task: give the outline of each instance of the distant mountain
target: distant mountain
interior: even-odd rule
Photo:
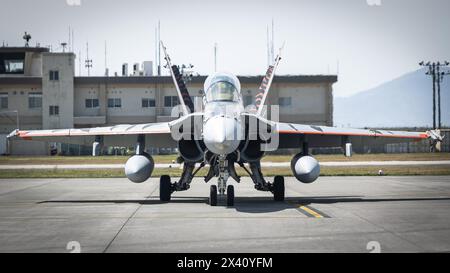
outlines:
[[[339,126],[366,127],[432,127],[432,81],[430,76],[426,75],[426,69],[421,69],[407,74],[377,87],[357,94],[349,97],[336,97],[334,100],[334,125]],[[450,76],[446,76],[441,86],[441,105],[442,121],[443,125],[450,126]]]

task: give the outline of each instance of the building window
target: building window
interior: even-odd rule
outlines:
[[[108,108],[121,108],[122,104],[121,103],[121,99],[119,98],[112,98],[108,99]]]
[[[49,80],[52,81],[59,81],[59,71],[51,71],[53,70],[49,71]]]
[[[24,60],[5,60],[4,62],[5,74],[23,74],[24,72]]]
[[[279,106],[282,107],[288,107],[292,105],[292,98],[290,97],[280,97],[279,100]]]
[[[6,93],[0,93],[0,109],[8,109],[8,94]]]
[[[167,107],[174,107],[178,105],[179,105],[179,101],[177,96],[165,96],[164,101],[164,106]]]
[[[142,108],[152,108],[156,106],[156,103],[154,99],[144,98],[142,100]]]
[[[25,52],[19,52],[21,53],[13,52],[3,52],[1,53],[0,54],[0,74],[24,74],[24,68]]]
[[[49,106],[49,115],[52,116],[58,116],[59,114],[59,106]]]
[[[85,102],[85,107],[88,108],[98,108],[99,106],[99,100],[97,99],[86,99]]]
[[[29,108],[32,109],[38,109],[42,108],[42,94],[40,93],[29,93],[28,104],[29,102]]]

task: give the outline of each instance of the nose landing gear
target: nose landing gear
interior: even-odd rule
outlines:
[[[220,195],[223,196],[225,195],[225,191],[226,189],[226,194],[227,206],[229,207],[233,207],[234,205],[234,186],[232,185],[228,185],[227,187],[227,182],[230,176],[230,171],[229,173],[230,168],[229,163],[231,163],[227,160],[226,156],[219,156],[218,164],[219,172],[218,182],[219,190]]]
[[[227,188],[227,206],[229,207],[233,207],[234,205],[234,187],[233,185],[229,185]]]
[[[218,189],[216,185],[211,185],[210,190],[209,205],[212,206],[217,206],[218,202]],[[226,195],[226,201],[227,207],[233,207],[234,205],[234,197],[235,199],[234,190],[234,186],[232,185],[228,185]],[[220,194],[220,196],[224,196],[224,194]]]
[[[226,198],[227,206],[230,207],[234,206],[234,185],[228,185],[227,187],[227,182],[230,176],[229,169],[229,162],[225,156],[219,156],[217,164],[218,170],[218,186],[212,185],[210,189],[210,197],[209,202],[211,206],[217,206],[217,196],[218,192],[221,197],[225,197],[225,190],[226,192]]]
[[[217,186],[215,185],[211,185],[210,189],[210,193],[209,202],[210,206],[217,206]]]

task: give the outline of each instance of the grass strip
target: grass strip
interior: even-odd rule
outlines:
[[[386,176],[417,176],[424,175],[428,176],[439,175],[450,175],[450,166],[441,165],[443,166],[385,166],[381,167],[373,166],[361,167],[357,166],[353,167],[322,167],[321,176],[378,176],[380,168]],[[97,170],[65,170],[61,169],[43,170],[0,170],[0,179],[28,178],[32,179],[36,178],[125,178],[124,170],[115,169],[107,170],[103,169]],[[282,167],[278,168],[263,168],[263,172],[265,176],[271,177],[276,175],[280,175],[288,177],[292,176],[291,168]],[[158,177],[162,175],[169,175],[173,177],[180,177],[182,170],[178,168],[169,168],[165,169],[155,169],[151,177]],[[205,176],[208,168],[202,170],[198,173],[197,177]],[[244,177],[248,176],[244,171],[239,169],[238,174]]]

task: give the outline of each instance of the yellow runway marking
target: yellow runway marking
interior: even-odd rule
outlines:
[[[309,214],[315,217],[316,218],[324,218],[324,216],[311,209],[306,206],[300,206],[299,208],[303,210]]]

